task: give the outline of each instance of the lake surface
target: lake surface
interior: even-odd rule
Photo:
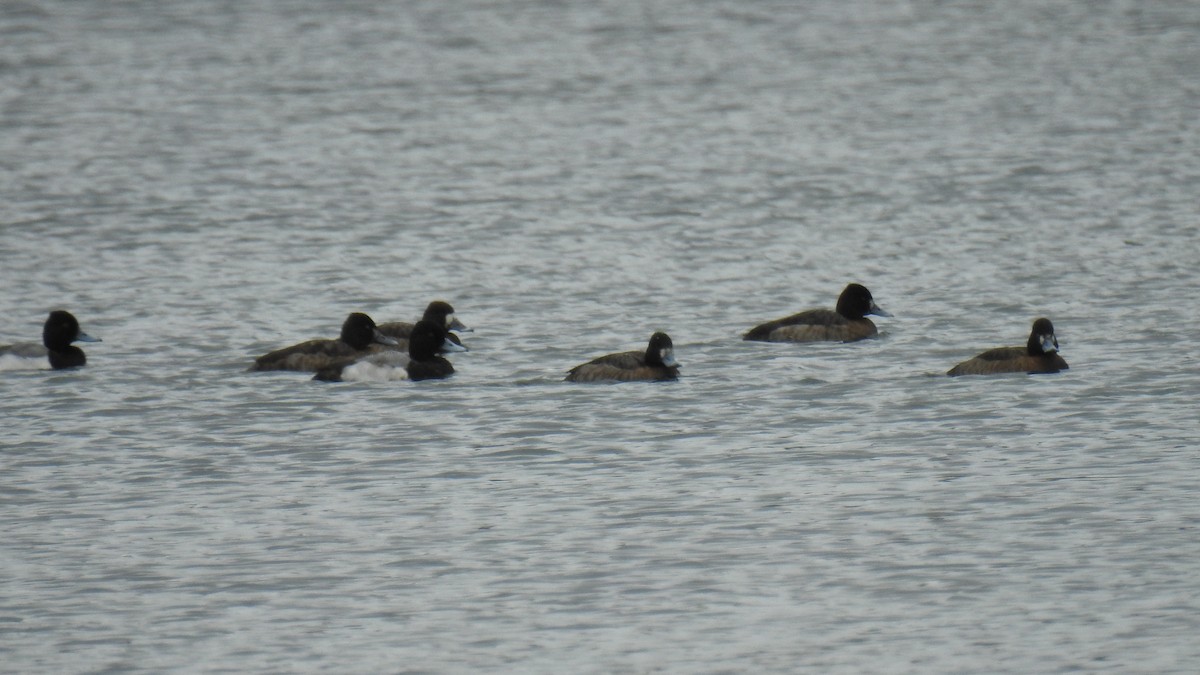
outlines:
[[[0,666],[7,672],[814,672],[1196,672],[1200,667],[1200,379],[1196,289],[1200,278],[1200,5],[1192,2],[550,2],[34,2],[0,5],[0,343],[37,340],[49,309],[69,308],[101,343],[85,345],[89,366],[74,372],[6,369],[0,376]],[[450,300],[472,332],[451,381],[332,385],[295,373],[246,373],[254,356],[313,337],[333,337],[352,310],[383,320],[414,320],[431,299]],[[741,333],[760,322],[834,302],[849,281],[864,282],[887,311],[877,339],[851,344],[787,345],[742,342]],[[1052,317],[1070,371],[1051,376],[941,377],[952,365],[992,346],[1022,344],[1037,316]],[[604,353],[642,348],[655,329],[671,333],[684,377],[671,384],[563,384],[566,369]]]

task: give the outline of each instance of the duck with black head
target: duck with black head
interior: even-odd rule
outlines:
[[[395,339],[383,335],[378,331],[374,322],[368,315],[361,313],[351,313],[344,322],[338,339],[316,339],[274,351],[257,358],[249,371],[269,371],[282,370],[314,372],[339,360],[361,356],[367,353],[368,347],[374,343],[394,345]]]
[[[447,302],[436,299],[427,306],[420,320],[432,321],[442,325],[446,331],[467,332],[474,332],[457,318],[454,308]],[[379,332],[397,340],[397,345],[391,348],[402,351],[407,349],[406,342],[416,324],[404,322],[387,322],[378,325]],[[461,340],[451,333],[448,338],[457,343],[461,344]]]
[[[968,360],[958,364],[946,374],[950,376],[999,374],[1004,373],[1055,373],[1068,369],[1068,365],[1058,352],[1059,348],[1052,322],[1046,318],[1039,318],[1034,321],[1027,343],[1024,347],[1001,347],[988,350]]]
[[[672,340],[665,332],[656,332],[651,337],[645,351],[631,351],[605,355],[570,369],[565,379],[572,382],[668,381],[677,379],[680,366],[675,360]]]
[[[442,322],[421,320],[411,330],[407,344],[407,353],[395,350],[380,351],[360,357],[340,360],[318,370],[313,379],[324,381],[346,381],[357,382],[376,381],[445,379],[455,372],[451,363],[440,354],[469,351],[466,347],[451,340]]]
[[[55,310],[50,313],[43,326],[42,346],[32,343],[20,343],[0,347],[0,356],[6,360],[13,359],[17,362],[35,367],[43,367],[48,362],[51,369],[60,370],[84,366],[87,361],[84,351],[72,345],[73,342],[101,342],[99,338],[92,337],[82,331],[76,318],[70,312],[63,310]]]
[[[878,332],[874,323],[865,316],[872,315],[887,317],[893,316],[876,305],[871,293],[866,287],[852,282],[841,292],[835,310],[823,309],[813,309],[758,325],[745,334],[744,340],[772,342],[812,342],[823,341],[852,342],[875,336]]]

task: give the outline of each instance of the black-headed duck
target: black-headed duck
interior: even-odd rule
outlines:
[[[265,371],[284,370],[314,372],[338,360],[364,355],[371,344],[396,344],[394,339],[383,335],[378,331],[374,322],[368,315],[361,313],[351,313],[344,322],[339,339],[316,339],[271,352],[256,359],[250,371]]]
[[[744,340],[774,342],[806,342],[827,341],[852,342],[875,336],[878,332],[874,323],[865,316],[869,314],[887,317],[893,316],[876,305],[870,291],[860,284],[852,283],[845,288],[839,297],[836,310],[814,309],[759,325],[745,334]]]
[[[0,347],[0,356],[9,356],[22,359],[27,359],[32,363],[44,363],[43,359],[47,359],[51,368],[58,370],[84,366],[87,362],[85,353],[80,348],[73,346],[71,342],[101,342],[99,338],[92,337],[82,331],[76,318],[70,312],[63,310],[55,310],[50,313],[43,326],[42,346],[32,343],[21,343]]]
[[[1058,344],[1051,321],[1046,318],[1040,318],[1034,321],[1030,335],[1025,347],[1003,347],[991,349],[957,365],[948,372],[948,376],[971,375],[981,375],[1005,373],[1056,373],[1070,367],[1058,353]]]
[[[657,332],[652,335],[645,351],[631,351],[606,355],[570,369],[565,381],[576,382],[641,381],[661,381],[677,379],[680,366],[675,360],[672,340],[666,333]]]

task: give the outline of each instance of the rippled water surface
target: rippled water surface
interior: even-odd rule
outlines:
[[[37,339],[47,311],[67,307],[101,343],[85,345],[89,366],[73,372],[3,368],[0,383],[0,668],[14,672],[1195,672],[1200,666],[1200,445],[1196,272],[1200,259],[1200,6],[1190,2],[550,2],[32,2],[0,6],[0,343]],[[434,298],[450,300],[474,331],[450,381],[331,385],[294,373],[246,373],[256,354],[337,331],[347,312],[411,321]],[[880,338],[855,344],[787,345],[741,342],[749,326],[810,307],[831,305],[846,282],[864,282],[895,318],[879,319]],[[675,384],[570,385],[560,381],[569,367],[603,353],[640,348],[655,329],[671,333],[685,376]],[[950,366],[988,347],[1023,343],[1036,316],[1052,317],[1070,370],[1054,376],[940,377]]]

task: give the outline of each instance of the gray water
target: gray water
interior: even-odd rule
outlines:
[[[0,4],[0,342],[36,340],[47,311],[67,307],[95,337],[80,371],[10,370],[0,374],[0,669],[11,672],[1194,672],[1200,668],[1200,446],[1197,306],[1200,158],[1200,5],[1190,2],[631,2],[32,2]],[[473,332],[450,381],[328,385],[298,373],[245,373],[254,356],[313,337],[334,337],[347,312],[412,321],[431,299],[449,299]],[[741,342],[753,324],[833,302],[849,281],[865,283],[894,318],[878,320],[880,338],[855,344],[784,345]],[[641,348],[655,329],[671,333],[684,375],[676,384],[570,385],[560,381],[570,366],[608,352]],[[1023,343],[1036,316],[1053,319],[1070,370],[1054,376],[940,377],[948,368],[988,347]]]

